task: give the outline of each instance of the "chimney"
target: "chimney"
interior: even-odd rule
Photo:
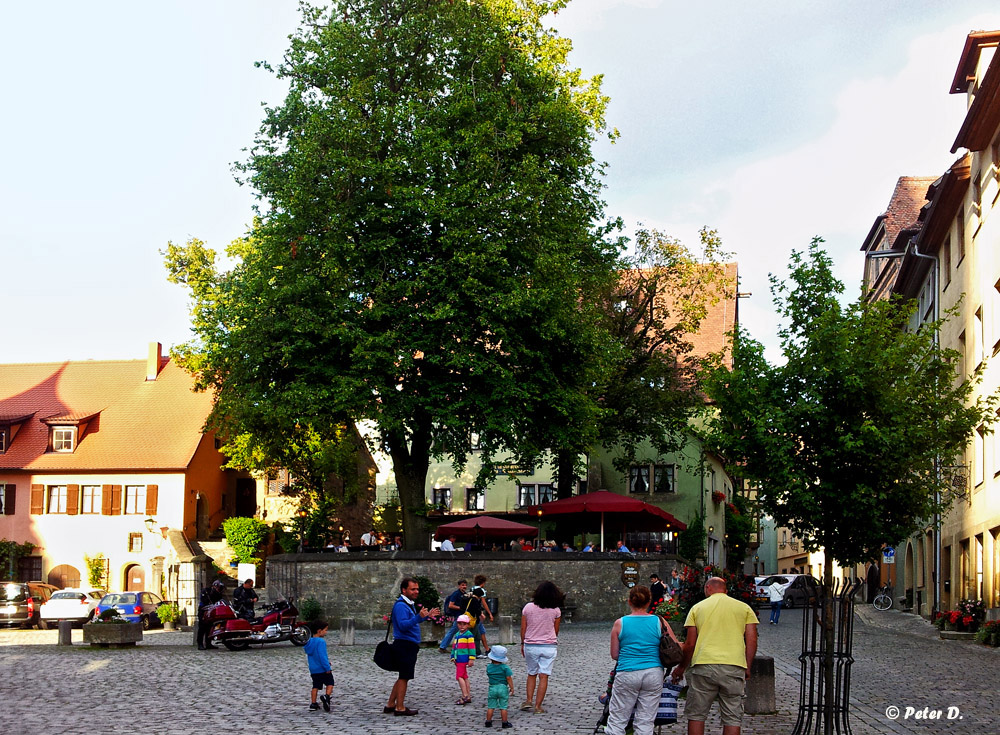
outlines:
[[[155,381],[161,366],[162,352],[162,345],[158,342],[150,342],[149,345],[147,361],[147,370],[146,381]]]

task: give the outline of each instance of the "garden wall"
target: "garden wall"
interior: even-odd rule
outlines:
[[[485,574],[489,580],[485,586],[490,597],[498,599],[498,615],[512,615],[519,625],[520,613],[540,581],[550,580],[556,583],[576,607],[574,619],[584,621],[609,621],[627,613],[627,587],[623,580],[623,563],[636,566],[638,584],[648,584],[650,573],[657,573],[661,579],[668,579],[673,568],[682,564],[674,555],[562,552],[488,552],[372,551],[351,553],[315,553],[279,555],[268,558],[266,566],[266,591],[271,600],[286,596],[317,599],[323,607],[327,619],[336,627],[341,617],[354,618],[358,629],[381,627],[393,601],[398,597],[400,580],[407,576],[425,575],[434,583],[443,600],[454,588],[458,579],[467,579],[471,588],[474,575]]]

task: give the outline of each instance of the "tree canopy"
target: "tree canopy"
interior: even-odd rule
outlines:
[[[257,139],[238,171],[259,196],[258,216],[248,236],[229,247],[235,266],[220,274],[204,254],[180,247],[167,262],[173,277],[193,288],[195,340],[180,351],[201,385],[216,391],[214,421],[234,435],[271,433],[275,441],[254,446],[282,454],[276,443],[303,431],[334,439],[329,427],[370,420],[393,465],[402,503],[406,546],[419,549],[426,535],[413,510],[423,506],[425,476],[431,456],[451,456],[458,466],[466,461],[475,435],[486,462],[504,450],[528,458],[548,446],[587,445],[601,409],[583,386],[596,380],[599,363],[587,357],[607,347],[583,296],[613,279],[616,250],[599,195],[602,166],[592,157],[591,143],[606,130],[599,78],[587,79],[567,64],[568,42],[543,26],[543,17],[566,3],[540,0],[481,0],[452,3],[409,0],[335,0],[327,10],[303,6],[303,21],[281,63],[268,68],[290,84],[284,103],[267,108]]]
[[[917,331],[903,329],[915,305],[901,300],[839,304],[844,285],[832,276],[831,261],[816,238],[806,252],[793,252],[788,282],[771,276],[774,304],[783,324],[779,332],[784,364],[769,364],[761,344],[742,332],[735,339],[733,369],[717,366],[708,375],[705,388],[718,409],[710,424],[709,438],[732,465],[733,472],[755,482],[761,507],[803,540],[806,550],[825,549],[827,556],[845,564],[866,561],[884,544],[895,544],[927,524],[950,500],[948,483],[937,470],[962,453],[973,431],[995,420],[996,397],[972,399],[978,373],[967,381],[956,377],[957,352],[939,348],[934,337],[939,325],[930,322]],[[826,563],[826,576],[831,579],[831,565]]]

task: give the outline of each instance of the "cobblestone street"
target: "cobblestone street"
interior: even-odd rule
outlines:
[[[75,629],[73,647],[56,647],[57,631],[0,631],[0,722],[5,735],[52,732],[80,735],[144,732],[201,735],[209,732],[296,733],[426,733],[484,731],[485,677],[481,665],[472,669],[473,705],[462,707],[453,704],[458,692],[449,658],[430,650],[421,651],[416,679],[411,685],[406,704],[421,710],[417,717],[400,718],[381,714],[393,677],[370,662],[378,632],[360,631],[356,647],[339,647],[335,631],[327,639],[336,682],[331,713],[307,711],[309,679],[303,652],[287,643],[239,652],[195,650],[190,633],[153,631],[133,650],[101,650],[82,645],[80,631]],[[938,640],[936,630],[922,620],[894,611],[883,613],[859,606],[856,626],[851,721],[855,735],[882,733],[995,733],[1000,683],[1000,651],[969,643]],[[560,636],[559,654],[545,703],[546,714],[510,713],[515,733],[591,733],[602,709],[596,698],[603,691],[611,665],[607,642],[611,623],[566,624]],[[798,652],[801,630],[801,611],[784,611],[779,626],[760,625],[760,653],[775,657],[778,713],[746,717],[744,733],[791,733],[795,722],[798,694]],[[514,654],[515,704],[524,697],[523,659]],[[916,719],[914,714],[925,709],[942,711],[941,719]],[[662,728],[664,733],[684,733],[684,718],[676,725]],[[715,710],[707,732],[722,732]],[[886,707],[900,708],[898,720],[887,718]],[[947,720],[948,707],[958,707],[960,719]]]

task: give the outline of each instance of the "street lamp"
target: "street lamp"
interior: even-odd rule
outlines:
[[[536,538],[535,550],[536,552],[540,550],[540,534],[543,511],[540,506],[537,511],[538,521],[538,530]]]
[[[299,519],[299,538],[298,553],[302,553],[304,548],[305,523],[308,513],[304,508],[300,508],[297,512]]]

